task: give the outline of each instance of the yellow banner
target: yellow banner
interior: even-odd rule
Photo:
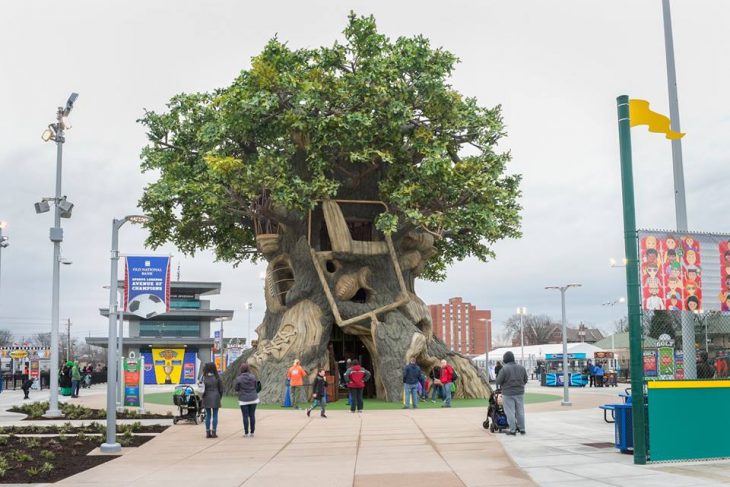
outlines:
[[[157,384],[179,384],[181,379],[185,348],[152,348],[152,354],[154,363],[156,380]]]
[[[686,134],[670,130],[671,123],[669,118],[659,113],[652,111],[649,107],[649,102],[645,100],[635,99],[629,99],[630,121],[630,126],[633,127],[639,125],[647,125],[650,132],[665,134],[666,138],[672,140],[680,139]]]

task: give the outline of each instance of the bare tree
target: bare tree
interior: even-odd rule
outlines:
[[[51,332],[46,332],[44,333],[38,333],[34,335],[32,339],[35,345],[39,347],[51,347]]]
[[[614,322],[614,333],[619,333],[628,332],[629,330],[628,318],[629,317],[625,316]]]
[[[523,317],[524,339],[525,345],[533,345],[549,343],[558,325],[554,323],[548,315],[526,315]],[[504,326],[507,332],[512,339],[520,339],[520,315],[515,314],[511,316],[505,321]]]
[[[13,335],[11,331],[6,329],[0,329],[0,346],[7,346],[13,343],[14,336]]]

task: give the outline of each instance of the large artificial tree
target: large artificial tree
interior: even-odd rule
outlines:
[[[485,108],[455,90],[448,82],[458,58],[443,49],[434,49],[424,36],[391,40],[377,31],[374,18],[350,15],[343,42],[315,49],[293,49],[274,37],[230,86],[207,93],[181,94],[172,98],[164,112],[147,112],[141,121],[148,130],[149,145],[142,150],[143,170],[159,173],[159,178],[145,189],[140,205],[151,216],[149,244],[157,246],[170,241],[189,255],[200,249],[212,249],[220,260],[237,263],[264,258],[268,263],[265,289],[267,310],[258,332],[257,347],[240,359],[251,364],[263,384],[262,399],[270,403],[281,400],[287,368],[298,357],[308,373],[335,369],[332,336],[356,335],[369,352],[378,397],[393,401],[401,399],[403,365],[414,355],[425,372],[445,357],[461,375],[459,395],[483,398],[489,388],[469,361],[433,336],[430,309],[415,295],[415,278],[442,280],[450,263],[472,256],[484,261],[493,256],[492,244],[502,238],[519,236],[519,176],[505,172],[510,156],[496,147],[505,132],[499,107]]]

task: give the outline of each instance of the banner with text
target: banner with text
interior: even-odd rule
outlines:
[[[124,303],[124,310],[146,319],[150,318],[156,315],[168,312],[170,308],[170,256],[127,256],[125,264]]]

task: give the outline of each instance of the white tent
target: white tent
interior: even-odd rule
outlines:
[[[489,361],[491,370],[496,365],[496,361],[501,361],[503,356],[507,351],[511,351],[514,355],[517,363],[524,363],[524,365],[529,371],[531,367],[535,367],[537,361],[545,359],[546,354],[559,354],[563,352],[562,343],[556,344],[528,345],[524,347],[524,361],[521,354],[523,349],[519,346],[515,347],[505,347],[492,350],[489,353]],[[606,350],[588,343],[577,342],[579,343],[567,343],[568,354],[585,353],[587,358],[594,359],[594,352],[602,352]],[[484,368],[485,364],[485,353],[471,359],[477,367]]]

